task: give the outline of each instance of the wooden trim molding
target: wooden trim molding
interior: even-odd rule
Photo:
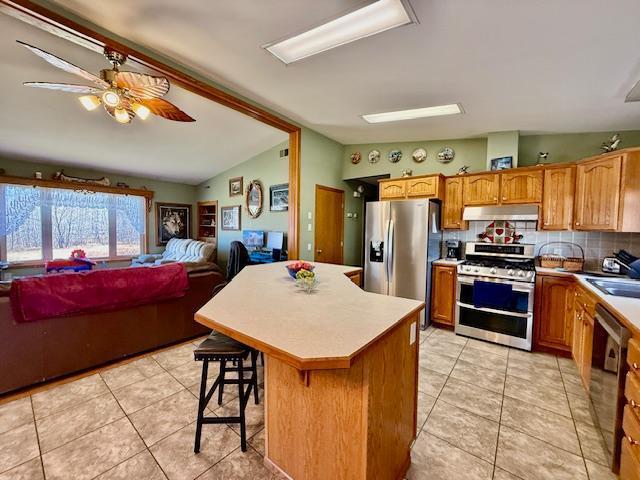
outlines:
[[[246,115],[289,134],[289,209],[288,250],[289,258],[298,259],[299,226],[300,166],[300,143],[301,131],[300,127],[231,93],[199,80],[188,74],[119,41],[114,34],[99,32],[51,10],[30,0],[0,0],[0,11],[43,30],[97,52],[102,53],[105,46],[128,56],[130,60],[161,73],[178,85],[187,90]]]

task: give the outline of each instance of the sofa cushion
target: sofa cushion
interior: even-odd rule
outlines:
[[[183,257],[186,253],[188,246],[195,240],[189,239],[185,239],[171,238],[165,248],[165,250],[161,257],[165,260],[179,261],[179,258]]]
[[[215,248],[213,244],[197,241],[192,241],[186,248],[184,255],[177,260],[183,262],[205,262],[210,260],[213,255]]]

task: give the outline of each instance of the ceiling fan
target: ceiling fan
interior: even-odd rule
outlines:
[[[194,122],[193,118],[169,102],[161,98],[169,91],[170,85],[167,78],[128,71],[120,71],[119,67],[123,65],[127,59],[125,55],[105,47],[104,56],[112,65],[112,69],[101,69],[99,77],[50,53],[23,42],[16,41],[32,52],[54,66],[92,82],[93,86],[70,84],[42,82],[24,82],[25,86],[55,90],[84,95],[78,98],[87,111],[95,110],[102,104],[107,113],[120,123],[127,124],[136,116],[144,120],[152,113],[165,119],[183,122]]]

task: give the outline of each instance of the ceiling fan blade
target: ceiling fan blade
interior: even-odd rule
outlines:
[[[142,99],[148,99],[162,97],[169,91],[170,85],[168,79],[164,77],[154,76],[135,72],[125,71],[116,73],[116,82],[118,87],[126,89],[131,96]]]
[[[77,75],[90,81],[102,88],[108,88],[110,85],[103,80],[87,71],[56,56],[38,48],[17,40],[17,42],[34,53],[35,54],[54,66],[67,72]]]
[[[150,99],[140,99],[138,102],[145,106],[154,114],[170,120],[185,122],[194,122],[195,120],[177,107],[164,99],[158,98],[154,98]]]
[[[66,84],[59,83],[39,82],[24,82],[23,84],[24,86],[56,90],[72,93],[80,94],[102,95],[102,90],[94,87],[82,85]]]

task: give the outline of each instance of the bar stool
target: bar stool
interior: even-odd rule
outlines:
[[[246,437],[245,408],[253,390],[255,403],[259,404],[257,365],[257,351],[227,336],[217,332],[213,333],[194,350],[194,360],[203,362],[196,430],[194,452],[199,454],[202,426],[204,424],[229,424],[240,423],[241,451],[246,451]],[[227,417],[204,417],[204,411],[216,390],[218,388],[218,405],[222,404],[223,389],[225,384],[238,384],[239,416]],[[220,373],[207,393],[207,384],[208,366],[210,361],[220,361]],[[245,367],[244,362],[249,356],[251,360],[251,378],[244,378]],[[238,379],[225,379],[226,372],[237,372]],[[232,362],[232,366],[227,366],[227,362]],[[248,385],[246,391],[244,385]]]

